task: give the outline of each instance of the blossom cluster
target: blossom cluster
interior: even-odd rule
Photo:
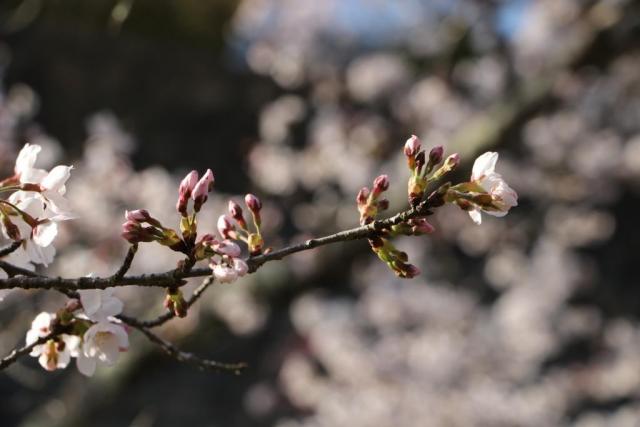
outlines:
[[[31,271],[35,270],[35,264],[47,265],[52,262],[56,252],[53,242],[58,233],[58,223],[75,217],[65,196],[66,184],[73,166],[58,165],[48,171],[34,167],[41,149],[39,145],[26,144],[19,153],[15,164],[14,175],[0,181],[0,192],[11,193],[7,199],[0,199],[0,216],[2,232],[5,237],[16,242],[20,242],[20,246],[2,260],[15,266]],[[7,273],[0,269],[0,278],[7,278]],[[0,301],[5,295],[6,291],[0,291]]]
[[[419,215],[384,229],[368,240],[375,254],[384,262],[401,278],[413,278],[421,272],[415,265],[408,263],[408,255],[394,246],[389,239],[399,235],[413,236],[432,233],[436,229],[425,218],[433,213],[429,209],[437,208],[446,203],[452,203],[467,211],[475,224],[481,224],[481,211],[497,217],[506,215],[511,207],[517,206],[517,194],[495,170],[498,154],[494,152],[488,152],[478,157],[474,163],[470,180],[456,185],[447,182],[439,186],[426,196],[429,186],[443,179],[460,164],[460,156],[456,153],[450,155],[443,161],[445,149],[441,146],[433,147],[427,155],[419,138],[413,134],[404,144],[404,153],[411,173],[408,182],[408,198],[410,206],[417,209],[426,201],[426,208]],[[357,207],[360,214],[360,224],[365,225],[374,221],[378,213],[388,209],[389,203],[387,199],[379,197],[390,187],[387,175],[380,175],[374,180],[372,188],[363,187],[356,196]]]
[[[37,344],[32,348],[30,355],[37,358],[43,368],[50,371],[66,368],[72,358],[76,358],[78,371],[87,376],[93,376],[98,363],[110,366],[116,363],[119,357],[119,353],[128,350],[129,342],[127,330],[114,316],[120,314],[123,308],[123,303],[113,295],[113,289],[101,290],[79,290],[80,299],[71,299],[65,307],[56,313],[42,312],[34,320],[26,336],[27,345]]]

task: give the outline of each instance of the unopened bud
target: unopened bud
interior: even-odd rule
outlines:
[[[389,207],[389,200],[387,199],[380,199],[377,203],[377,208],[379,211],[383,211],[388,209]]]
[[[262,207],[262,203],[255,195],[251,194],[247,194],[245,197],[245,203],[250,211],[253,217],[255,225],[259,228],[261,225],[261,220],[260,211]]]
[[[255,195],[251,194],[247,194],[245,197],[245,202],[249,210],[256,212],[260,211],[262,207],[262,203],[261,202]]]
[[[193,170],[188,174],[184,177],[180,184],[179,189],[179,194],[178,201],[176,207],[179,213],[183,216],[187,216],[187,208],[188,200],[191,196],[192,192],[198,181],[199,176],[197,171]]]
[[[188,306],[183,296],[182,292],[178,289],[170,289],[165,297],[164,306],[176,316],[181,318],[186,317],[187,313]]]
[[[202,177],[195,185],[192,191],[192,197],[194,201],[194,209],[197,213],[203,204],[208,200],[208,194],[212,189],[214,182],[214,177],[212,171],[208,168],[206,172]]]
[[[128,221],[141,222],[148,222],[151,217],[148,211],[144,209],[140,209],[136,210],[130,211],[125,211],[125,217]]]
[[[453,170],[459,165],[460,161],[460,157],[458,153],[454,153],[447,157],[446,161],[445,162],[445,166],[448,170],[449,171]]]
[[[220,254],[230,256],[228,257],[234,258],[239,257],[241,253],[240,247],[235,243],[229,240],[224,241],[220,242],[213,247],[214,251]]]
[[[422,151],[415,157],[415,167],[418,172],[422,169],[425,164],[425,153],[426,152]]]
[[[242,209],[239,204],[230,199],[228,206],[228,211],[231,217],[236,220],[242,229],[246,230],[247,228],[246,222],[244,218]]]
[[[357,203],[359,206],[364,205],[367,203],[370,192],[370,191],[367,187],[363,187],[358,193],[356,199]]]
[[[262,250],[264,243],[263,239],[259,234],[255,233],[251,233],[248,237],[248,243],[250,255],[254,256],[260,254]]]
[[[235,232],[235,227],[232,223],[230,218],[226,215],[221,215],[218,219],[217,224],[217,228],[219,233],[223,238],[228,239],[233,239],[236,237]]]
[[[420,140],[417,136],[413,135],[406,141],[404,148],[404,152],[407,157],[413,157],[419,152],[421,147],[421,142]]]
[[[387,175],[380,175],[374,180],[373,187],[373,193],[374,197],[376,197],[380,194],[385,191],[389,188],[389,179]]]
[[[429,164],[433,166],[437,165],[438,164],[442,161],[444,153],[444,148],[441,146],[437,146],[433,148],[432,148],[429,154]]]
[[[418,235],[423,234],[427,234],[434,233],[435,229],[432,224],[431,224],[424,218],[416,218],[409,221],[409,224],[412,228],[412,233]]]

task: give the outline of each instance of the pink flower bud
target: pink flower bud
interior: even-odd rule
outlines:
[[[232,200],[230,200],[228,204],[228,211],[232,218],[233,218],[237,220],[242,218],[243,216],[242,209],[239,204]]]
[[[192,191],[192,197],[194,201],[194,209],[197,213],[203,204],[208,200],[208,194],[211,190],[213,186],[214,181],[214,177],[212,171],[208,168],[206,172],[202,177],[195,185]]]
[[[421,146],[421,142],[419,138],[417,136],[413,135],[406,141],[404,148],[404,152],[407,157],[412,157],[416,155],[420,150]]]
[[[416,168],[418,171],[425,165],[425,155],[424,151],[421,151],[415,158],[415,162]]]
[[[196,170],[193,170],[185,176],[181,182],[179,188],[179,193],[181,196],[185,194],[188,199],[195,186],[198,181],[199,175]]]
[[[255,195],[251,194],[247,194],[245,197],[245,204],[247,205],[248,209],[255,213],[260,211],[262,207],[262,203],[261,202]]]
[[[376,197],[380,194],[385,191],[389,188],[389,179],[387,175],[380,175],[374,180],[373,187],[373,193],[374,197]]]
[[[231,233],[235,231],[235,228],[230,219],[227,215],[222,215],[218,218],[217,225],[218,231],[223,238],[228,239],[232,238]]]
[[[444,153],[444,148],[441,146],[437,146],[433,148],[432,148],[429,154],[429,163],[433,166],[437,165],[438,164],[442,161]]]
[[[356,199],[358,205],[365,205],[367,202],[370,192],[370,191],[367,187],[363,187],[358,193]]]
[[[448,170],[452,170],[456,168],[459,165],[460,161],[460,157],[458,153],[453,153],[455,154],[452,154],[446,159],[445,164]]]
[[[139,222],[143,222],[147,221],[151,218],[149,213],[147,210],[143,209],[138,209],[140,210],[126,211],[125,212],[125,217],[128,221]]]
[[[214,251],[218,252],[219,254],[226,255],[233,258],[239,257],[241,253],[240,247],[235,243],[229,240],[225,240],[214,246]]]
[[[432,224],[431,224],[424,218],[417,218],[409,221],[409,223],[412,227],[412,232],[415,234],[429,234],[435,231],[435,229]]]
[[[193,170],[188,174],[184,177],[180,184],[179,189],[179,195],[178,200],[176,206],[177,211],[183,216],[187,216],[187,210],[188,200],[191,196],[192,192],[198,181],[199,176],[197,171]]]

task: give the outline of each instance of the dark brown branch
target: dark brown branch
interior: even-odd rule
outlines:
[[[149,340],[159,346],[167,354],[178,361],[191,364],[203,370],[226,371],[230,371],[234,373],[239,374],[248,366],[244,363],[225,363],[207,359],[200,358],[192,353],[182,351],[171,343],[162,339],[147,328],[140,326],[133,326],[138,330],[142,332]]]
[[[181,285],[180,281],[185,278],[210,276],[211,272],[209,268],[192,269],[188,268],[179,268],[162,273],[123,277],[115,280],[111,277],[102,278],[96,277],[84,277],[72,279],[40,277],[16,277],[0,280],[0,289],[22,288],[27,289],[56,289],[60,290],[103,289],[111,287],[128,286],[135,285],[140,286],[169,288]],[[302,243],[283,248],[266,254],[250,257],[247,262],[252,273],[264,264],[270,261],[279,260],[289,255],[299,252],[334,243],[365,239],[379,234],[383,230],[413,218],[431,214],[426,200],[416,207],[402,212],[392,217],[382,220],[378,220],[366,225],[318,238],[308,240]],[[26,270],[20,273],[27,275]],[[1,260],[0,267],[4,268]]]
[[[15,241],[13,242],[9,245],[1,249],[0,250],[0,258],[8,255],[12,253],[16,250],[21,246],[22,242],[20,239],[19,241]]]
[[[111,278],[114,283],[117,282],[123,278],[130,268],[138,248],[138,244],[136,243],[129,247],[129,248],[121,266],[115,274]]]

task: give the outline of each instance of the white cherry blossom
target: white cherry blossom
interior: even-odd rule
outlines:
[[[494,171],[499,155],[494,152],[487,152],[478,157],[474,163],[471,176],[471,182],[477,185],[492,197],[491,207],[474,206],[469,212],[471,219],[477,224],[482,224],[481,211],[494,216],[501,217],[507,214],[511,207],[517,206],[517,194],[504,180],[501,175]]]
[[[81,290],[79,291],[80,299],[85,315],[90,319],[97,322],[106,321],[109,317],[119,315],[123,309],[123,305],[122,301],[113,295],[114,290],[112,287],[104,290],[99,289]]]
[[[127,331],[122,325],[105,321],[100,321],[89,328],[85,333],[83,339],[82,351],[77,354],[77,366],[79,371],[86,376],[92,376],[98,363],[104,364],[110,366],[114,365],[118,360],[120,352],[127,351],[129,346],[129,341]]]

